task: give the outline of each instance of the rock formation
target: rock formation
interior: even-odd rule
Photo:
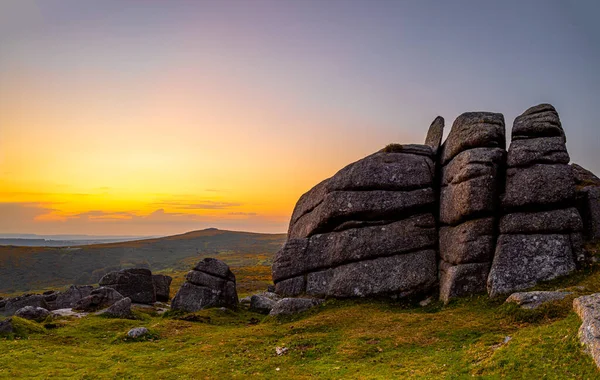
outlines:
[[[124,298],[119,292],[111,288],[107,287],[100,287],[92,291],[89,296],[83,298],[74,305],[76,306],[72,309],[88,312],[96,311],[105,308],[110,307],[118,301]]]
[[[488,291],[491,297],[533,287],[538,282],[554,279],[559,276],[568,274],[575,270],[575,261],[582,253],[582,220],[575,206],[575,183],[572,169],[568,164],[570,159],[566,149],[566,138],[557,112],[551,105],[543,104],[531,108],[515,119],[512,134],[512,142],[507,155],[507,168],[505,193],[502,200],[502,206],[505,214],[500,221],[500,231],[493,263],[488,281]]]
[[[173,299],[171,305],[172,309],[192,312],[211,307],[226,307],[235,309],[239,303],[236,288],[235,276],[224,262],[211,258],[206,258],[198,263],[186,276],[186,281],[181,287]]]
[[[584,232],[585,238],[591,241],[600,241],[600,179],[591,172],[576,164],[572,164],[572,168],[574,173],[576,184],[577,207],[582,217],[584,224]]]
[[[58,293],[55,301],[52,310],[57,309],[73,308],[78,301],[90,295],[94,287],[87,285],[83,286],[71,285],[66,291]]]
[[[437,283],[435,203],[435,156],[432,147],[424,145],[394,145],[347,166],[330,178],[322,182],[301,197],[296,206],[290,223],[287,242],[275,256],[272,271],[277,294],[284,296],[295,296],[303,293],[321,297],[361,297],[377,295],[404,296],[429,290]]]
[[[495,247],[497,201],[502,184],[503,168],[506,141],[504,119],[501,114],[482,112],[461,114],[455,121],[441,152],[441,170],[439,251],[440,255],[440,298],[447,303],[451,298],[486,292],[487,278]]]
[[[575,180],[566,147],[566,138],[556,110],[550,105],[542,104],[529,109],[514,121],[511,146],[507,153],[504,118],[501,114],[486,112],[464,113],[456,119],[446,141],[441,145],[445,120],[438,116],[431,125],[424,145],[392,145],[352,164],[317,185],[300,198],[291,217],[287,241],[274,258],[272,274],[276,292],[281,296],[350,297],[384,296],[401,297],[430,292],[439,283],[440,298],[446,302],[450,299],[488,291],[490,296],[508,294],[571,272],[582,258],[582,221],[580,213],[586,212],[587,235],[594,237],[600,224],[600,185],[590,186],[590,174],[580,171],[582,187],[590,187],[576,209]]]
[[[150,270],[143,268],[132,268],[109,273],[102,277],[99,282],[99,286],[113,288],[125,297],[129,297],[133,303],[152,304],[156,301],[156,296],[152,274]]]

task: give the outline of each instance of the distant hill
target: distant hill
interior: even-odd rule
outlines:
[[[197,261],[204,257],[219,257],[233,267],[247,267],[255,265],[269,265],[274,253],[281,247],[285,240],[286,234],[265,234],[208,229],[168,237],[104,244],[97,244],[73,247],[48,247],[0,246],[0,293],[12,293],[75,284],[94,284],[105,274],[111,271],[134,266],[147,267],[154,271],[166,270],[170,269],[179,271],[188,269]]]

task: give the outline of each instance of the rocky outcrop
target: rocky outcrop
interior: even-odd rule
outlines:
[[[501,114],[482,112],[464,113],[456,119],[442,150],[442,160],[439,221],[441,226],[439,235],[440,271],[440,298],[447,303],[451,298],[486,292],[486,282],[494,252],[497,220],[498,197],[502,187],[505,155],[505,132],[504,119]]]
[[[573,293],[570,292],[562,291],[534,291],[530,292],[525,292],[513,293],[507,298],[506,303],[513,303],[519,306],[524,309],[536,309],[544,304],[556,301],[562,300],[569,295]]]
[[[224,262],[211,258],[206,258],[198,263],[186,276],[186,281],[181,287],[173,299],[171,304],[172,310],[180,310],[188,312],[192,312],[211,307],[225,307],[235,309],[239,303],[236,288],[235,276]]]
[[[584,349],[594,360],[598,368],[600,368],[600,293],[594,294],[577,298],[573,301],[573,306],[574,310],[583,321],[578,333],[581,343],[584,347]]]
[[[600,241],[600,179],[591,172],[576,164],[572,164],[572,167],[576,183],[576,187],[577,207],[583,220],[584,226],[584,237],[589,241],[595,242]]]
[[[124,298],[119,292],[112,288],[106,287],[100,287],[92,291],[89,296],[83,298],[75,304],[74,310],[77,310],[87,312],[91,312],[95,311],[112,306],[114,304],[118,301]]]
[[[515,119],[512,134],[512,141],[507,158],[506,188],[502,200],[503,211],[505,215],[500,221],[501,234],[497,243],[493,263],[488,280],[488,292],[492,297],[529,288],[541,281],[549,280],[571,273],[576,268],[576,259],[580,257],[582,252],[582,241],[581,234],[582,222],[579,213],[575,208],[575,182],[572,168],[568,165],[569,157],[566,148],[566,138],[556,111],[551,105],[543,104],[531,108]]]
[[[50,314],[48,310],[44,308],[32,306],[26,306],[16,311],[14,315],[25,319],[32,320],[37,322],[41,322],[45,320]]]
[[[285,245],[275,256],[272,270],[276,293],[288,297],[303,294],[322,297],[362,297],[380,295],[402,297],[431,289],[437,281],[436,258],[437,232],[434,214],[436,201],[434,185],[435,171],[435,147],[443,132],[443,118],[433,122],[427,145],[390,145],[383,150],[347,166],[330,178],[322,182],[301,197],[293,212]]]
[[[172,277],[165,275],[152,275],[153,282],[155,288],[156,300],[160,302],[168,302],[170,299],[170,286],[172,281]]]
[[[41,295],[27,294],[25,295],[8,299],[5,305],[3,313],[7,315],[12,315],[18,310],[22,308],[27,306],[38,307],[48,309],[49,307],[45,300],[45,296]]]
[[[99,282],[100,287],[108,287],[114,289],[125,297],[129,297],[133,303],[150,304],[156,303],[156,296],[152,274],[150,270],[143,268],[131,268],[109,273],[102,277]]]

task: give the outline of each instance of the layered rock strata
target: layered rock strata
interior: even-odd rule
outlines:
[[[505,156],[505,130],[504,119],[501,114],[485,112],[473,112],[463,114],[456,119],[442,150],[441,156],[442,170],[441,170],[439,251],[440,255],[440,298],[446,303],[452,298],[485,292],[487,278],[494,253],[495,243],[499,189],[501,190]]]
[[[502,200],[504,214],[499,223],[500,236],[497,243],[494,260],[488,280],[488,292],[491,297],[529,288],[541,281],[549,280],[572,272],[576,266],[576,260],[582,256],[582,221],[578,211],[575,207],[575,182],[572,168],[568,164],[570,160],[566,147],[566,138],[557,112],[551,105],[543,104],[531,108],[515,119],[512,134],[512,142],[507,155],[507,168],[505,193]]]
[[[382,295],[400,297],[429,290],[437,283],[436,243],[437,233],[434,213],[436,202],[434,180],[436,170],[434,148],[443,133],[443,118],[433,123],[429,145],[394,145],[347,166],[330,178],[320,183],[300,198],[293,213],[285,245],[275,256],[272,271],[276,292],[283,296],[296,296],[302,294],[323,297],[360,297]]]

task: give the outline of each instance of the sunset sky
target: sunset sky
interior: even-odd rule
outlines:
[[[446,118],[447,130],[460,112],[482,110],[504,113],[509,131],[515,117],[528,107],[545,101],[557,106],[565,129],[572,160],[600,174],[600,39],[599,1],[398,1],[303,0],[165,1],[0,0],[0,233],[127,235],[167,235],[210,227],[261,232],[284,232],[297,197],[347,164],[392,143],[422,143],[430,123],[438,114]]]

